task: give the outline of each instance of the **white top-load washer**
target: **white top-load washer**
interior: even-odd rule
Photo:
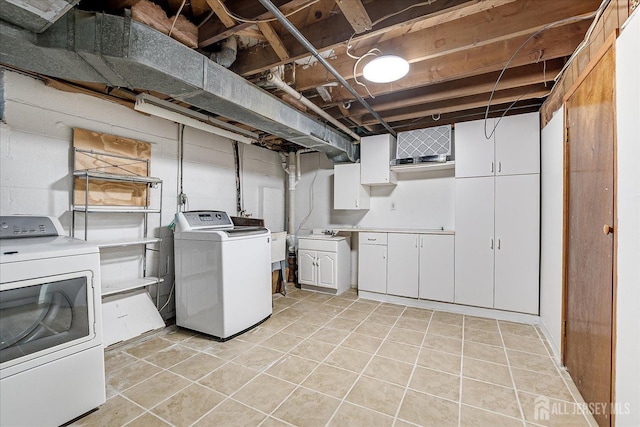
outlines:
[[[100,256],[97,246],[78,239],[63,236],[62,228],[57,218],[26,216],[1,216],[0,224],[0,426],[55,426],[63,424],[95,408],[105,402],[105,380],[102,329],[100,279]]]
[[[272,312],[271,275],[270,231],[263,227],[235,227],[225,211],[191,211],[178,213],[174,238],[175,265],[176,325],[210,335],[220,340],[227,340],[255,326],[268,318]]]

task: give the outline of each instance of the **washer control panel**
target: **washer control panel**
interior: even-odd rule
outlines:
[[[186,212],[179,212],[177,215],[178,225],[181,231],[196,230],[206,228],[229,228],[233,227],[233,223],[227,213],[223,211],[190,211]]]

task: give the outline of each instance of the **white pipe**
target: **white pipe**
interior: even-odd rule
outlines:
[[[296,181],[299,182],[301,178],[301,172],[300,161],[301,157],[299,156],[304,153],[315,152],[315,150],[311,149],[302,149],[297,151],[296,152],[296,171],[297,177]]]
[[[307,107],[344,132],[355,140],[360,142],[360,136],[355,133],[346,126],[327,113],[290,86],[283,82],[279,77],[272,73],[269,73],[266,78],[267,82],[282,90],[293,97]]]
[[[287,220],[288,230],[288,234],[293,235],[295,234],[295,188],[297,183],[296,180],[296,170],[295,157],[293,153],[289,153],[288,157],[289,163],[288,172],[289,176],[288,185],[288,216]]]

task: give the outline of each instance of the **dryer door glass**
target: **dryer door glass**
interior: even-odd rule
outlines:
[[[80,277],[67,277],[45,278],[38,284],[25,283],[25,286],[13,286],[9,289],[0,291],[0,360],[0,364],[44,351],[53,351],[90,334],[90,316],[88,308],[90,279],[85,272]]]

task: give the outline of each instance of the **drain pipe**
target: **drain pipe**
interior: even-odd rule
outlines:
[[[360,136],[358,135],[349,128],[327,113],[321,108],[302,95],[302,94],[291,87],[284,82],[277,76],[273,73],[269,73],[266,77],[266,81],[291,96],[305,106],[313,111],[332,124],[357,141],[360,141]]]
[[[296,178],[297,178],[296,156],[294,152],[288,152],[288,216],[287,220],[288,230],[288,234],[292,236],[295,235],[295,190],[298,182]]]
[[[376,120],[378,120],[383,127],[388,130],[391,135],[395,137],[397,136],[396,132],[382,118],[362,97],[328,62],[300,32],[281,12],[270,0],[258,0],[267,10],[271,12],[274,16],[311,54],[360,102],[360,104],[364,107],[371,113]]]

